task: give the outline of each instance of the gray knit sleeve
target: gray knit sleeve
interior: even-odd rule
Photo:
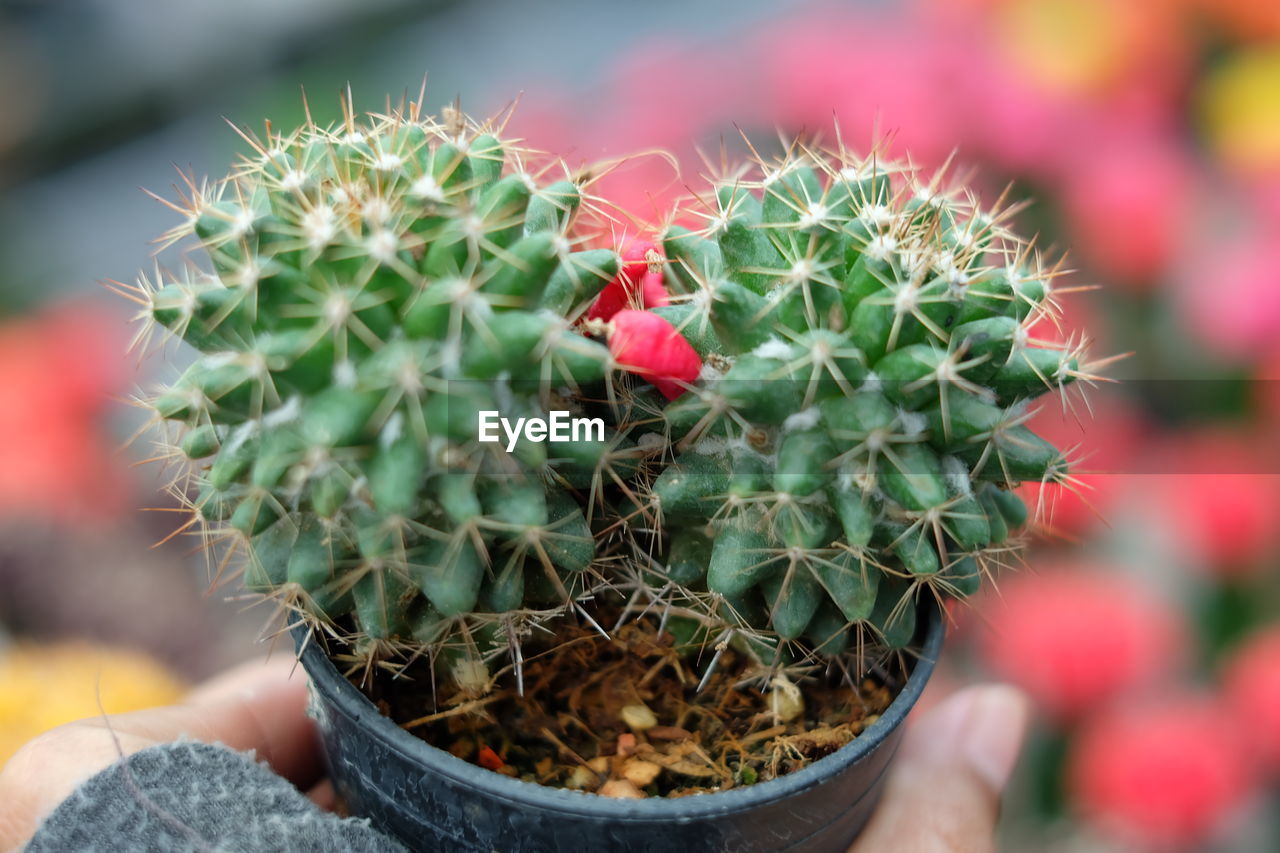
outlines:
[[[118,762],[85,782],[46,819],[26,848],[27,853],[83,851],[345,851],[353,853],[403,853],[403,847],[374,830],[365,820],[344,819],[322,811],[298,790],[250,755],[219,746],[186,741],[149,748]]]

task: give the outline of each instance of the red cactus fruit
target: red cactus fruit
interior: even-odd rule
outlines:
[[[1232,656],[1226,665],[1224,678],[1227,701],[1241,729],[1250,742],[1253,754],[1271,774],[1280,774],[1280,622],[1253,635]]]
[[[1047,713],[1058,719],[1071,719],[1133,687],[1149,682],[1170,669],[1177,656],[1183,631],[1172,610],[1145,588],[1119,575],[1118,569],[1071,567],[1056,567],[1037,574],[1026,573],[1001,581],[1000,596],[987,599],[983,611],[987,628],[979,634],[979,647],[988,664],[1004,677],[1024,688]]]
[[[608,345],[616,361],[627,371],[638,375],[650,382],[669,400],[680,397],[686,389],[682,383],[693,383],[701,369],[701,360],[691,345],[665,318],[649,312],[627,309],[613,315]]]
[[[618,273],[602,290],[587,315],[587,320],[610,320],[620,311],[630,308],[650,308],[668,304],[667,293],[663,284],[660,265],[663,259],[660,251],[651,240],[639,238],[630,238],[624,241],[620,254],[624,263]]]
[[[1091,720],[1073,743],[1068,766],[1068,785],[1075,807],[1102,832],[1140,850],[1196,850],[1224,828],[1224,824],[1252,794],[1254,778],[1249,767],[1244,741],[1228,722],[1221,706],[1198,696],[1176,696],[1112,709]]]

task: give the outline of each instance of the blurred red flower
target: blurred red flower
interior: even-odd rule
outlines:
[[[12,320],[0,325],[0,515],[48,518],[104,518],[121,510],[126,492],[124,474],[113,455],[101,421],[110,396],[125,387],[126,365],[119,317],[88,304],[69,304],[48,309],[36,316]]]
[[[1251,752],[1271,774],[1280,774],[1280,624],[1275,624],[1255,634],[1236,650],[1226,664],[1224,677],[1226,696],[1232,711],[1251,747]]]
[[[1261,365],[1254,376],[1251,389],[1253,393],[1253,402],[1259,413],[1270,422],[1273,430],[1280,430],[1280,347],[1276,352]]]
[[[1173,850],[1198,849],[1224,827],[1224,823],[1244,805],[1254,788],[1243,739],[1217,704],[1195,696],[1175,696],[1156,701],[1150,699],[1110,709],[1089,720],[1072,744],[1068,762],[1068,786],[1076,808],[1101,831],[1139,850]]]
[[[1058,447],[1066,449],[1072,465],[1073,482],[1069,487],[1057,484],[1025,484],[1018,490],[1030,508],[1043,510],[1039,522],[1050,535],[1079,536],[1109,517],[1118,497],[1123,495],[1134,470],[1134,457],[1149,433],[1150,427],[1134,406],[1123,397],[1103,387],[1090,392],[1087,406],[1079,402],[1066,409],[1056,404],[1046,405],[1027,423],[1034,431]]]
[[[1122,692],[1153,681],[1173,668],[1182,641],[1183,627],[1174,611],[1149,589],[1120,575],[1117,569],[1105,566],[1057,565],[1040,572],[1024,572],[1000,582],[999,592],[984,598],[981,607],[987,625],[979,635],[979,650],[989,666],[1003,677],[1024,688],[1047,713],[1059,720],[1075,718],[1113,699]]]
[[[1280,37],[1280,5],[1271,0],[1194,0],[1195,4],[1214,20],[1238,37],[1251,40],[1262,40]]]
[[[1151,443],[1141,464],[1148,475],[1131,478],[1132,493],[1127,496],[1129,504],[1136,508],[1182,552],[1195,560],[1200,566],[1219,576],[1252,571],[1280,540],[1276,519],[1280,516],[1280,447],[1267,431],[1257,434],[1239,430],[1203,430],[1177,433]]]

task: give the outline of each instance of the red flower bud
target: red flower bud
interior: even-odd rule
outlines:
[[[653,308],[668,305],[670,300],[663,281],[663,275],[661,271],[650,271],[645,273],[641,280],[641,291],[645,308]]]
[[[618,274],[603,288],[587,315],[588,320],[609,320],[620,311],[632,307],[656,307],[668,304],[668,297],[662,279],[662,272],[656,266],[662,262],[661,252],[653,242],[647,239],[633,238],[623,243],[620,253],[623,262]]]
[[[686,389],[682,383],[693,383],[701,371],[700,357],[688,342],[664,317],[648,312],[628,309],[620,311],[613,316],[608,346],[616,361],[626,370],[642,377],[653,384],[667,399],[672,400],[682,395]]]

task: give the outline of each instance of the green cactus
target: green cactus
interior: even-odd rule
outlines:
[[[1023,481],[1066,483],[1069,479],[1066,456],[1025,427],[1031,400],[1089,375],[1082,348],[1037,344],[1027,331],[1037,321],[1057,319],[1052,277],[1029,248],[967,194],[939,192],[907,170],[841,153],[795,149],[752,174],[718,182],[674,217],[664,236],[670,289],[681,294],[666,311],[708,363],[694,389],[664,411],[675,459],[654,479],[653,494],[673,543],[688,526],[713,526],[706,578],[693,582],[683,561],[679,577],[732,600],[750,599],[766,613],[770,632],[806,651],[845,647],[831,627],[863,628],[891,647],[911,642],[914,609],[904,604],[923,590],[959,598],[972,593],[1009,550],[1010,530],[1022,528],[1028,512],[1012,489]],[[740,619],[743,630],[764,627]]]
[[[356,659],[371,663],[426,655],[472,693],[488,689],[495,660],[520,660],[519,643],[535,627],[572,613],[592,622],[603,600],[668,608],[664,624],[691,643],[730,639],[765,663],[860,653],[869,638],[896,648],[911,641],[918,591],[967,595],[1006,551],[1027,515],[1012,486],[1067,478],[1065,457],[1023,426],[1031,399],[1087,374],[1078,348],[1041,347],[1027,336],[1031,323],[1055,312],[1050,275],[1000,221],[965,196],[935,192],[909,172],[836,153],[794,150],[756,175],[720,182],[673,217],[660,245],[638,253],[637,269],[661,275],[672,298],[636,329],[674,326],[684,338],[615,337],[624,317],[583,319],[599,291],[626,279],[631,264],[610,247],[620,227],[583,177],[453,111],[438,120],[410,108],[265,136],[224,181],[195,190],[170,241],[193,237],[206,262],[138,286],[146,318],[196,348],[199,358],[148,401],[191,471],[181,484],[199,518],[245,547],[245,582],[351,643]],[[545,418],[558,409],[600,420],[601,434],[564,441],[482,441],[485,418]],[[698,354],[691,372],[669,373],[673,343]]]

